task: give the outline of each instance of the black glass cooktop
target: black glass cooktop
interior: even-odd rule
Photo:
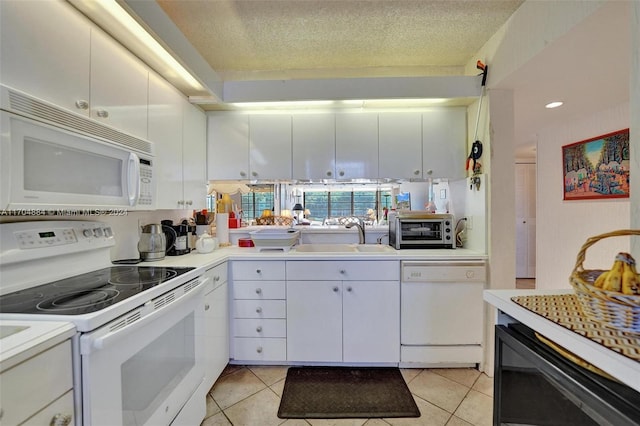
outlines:
[[[90,313],[98,311],[188,272],[194,268],[172,268],[148,266],[114,266],[75,276],[8,294],[0,297],[0,313],[11,313],[77,315]]]

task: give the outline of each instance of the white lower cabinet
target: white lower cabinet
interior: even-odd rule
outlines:
[[[232,357],[235,362],[281,362],[286,360],[286,332],[285,265],[284,261],[233,261],[231,269],[233,288],[233,324],[232,329],[233,337],[232,342],[233,350]]]
[[[213,284],[210,288],[209,292],[205,294],[205,349],[206,353],[205,374],[205,394],[209,391],[228,363],[229,357],[229,331],[227,265],[226,262],[209,269],[205,273],[205,277],[210,278]]]
[[[398,363],[400,351],[400,304],[399,263],[395,261],[370,262],[366,261],[287,261],[287,361],[295,362]]]

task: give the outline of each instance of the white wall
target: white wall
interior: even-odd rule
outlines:
[[[629,127],[629,104],[624,104],[589,116],[580,118],[557,127],[540,130],[538,135],[537,204],[536,214],[537,220],[537,275],[536,284],[537,288],[571,288],[568,279],[575,265],[578,252],[589,237],[618,229],[627,229],[630,225],[630,199],[614,199],[598,201],[588,200],[563,201],[562,146]],[[602,239],[587,250],[584,265],[585,269],[609,269],[616,254],[620,251],[629,251],[629,239],[625,237]]]

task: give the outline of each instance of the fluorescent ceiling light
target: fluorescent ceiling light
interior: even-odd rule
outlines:
[[[304,107],[323,106],[332,105],[335,101],[327,100],[317,100],[315,101],[290,101],[256,102],[245,102],[231,103],[232,106],[243,108],[287,108]]]
[[[556,108],[562,106],[563,104],[563,102],[561,101],[554,101],[545,105],[545,108],[550,109]]]
[[[126,47],[131,43],[138,43],[143,45],[147,50],[152,52],[155,59],[164,67],[164,71],[179,77],[193,88],[200,91],[204,90],[203,86],[157,41],[126,11],[114,0],[69,0],[72,4],[88,16],[93,21],[122,42]],[[155,70],[162,74],[161,70]]]
[[[254,108],[258,109],[265,108],[303,108],[328,106],[343,107],[388,107],[392,106],[399,107],[404,107],[427,106],[445,103],[451,99],[431,98],[433,99],[383,99],[361,100],[318,100],[296,101],[281,101],[259,102],[243,102],[231,103],[234,107],[243,108]]]

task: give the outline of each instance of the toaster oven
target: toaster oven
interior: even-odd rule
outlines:
[[[396,249],[419,249],[442,248],[455,248],[455,229],[453,215],[449,214],[435,214],[424,211],[408,211],[406,212],[391,212],[389,215],[389,244]]]

